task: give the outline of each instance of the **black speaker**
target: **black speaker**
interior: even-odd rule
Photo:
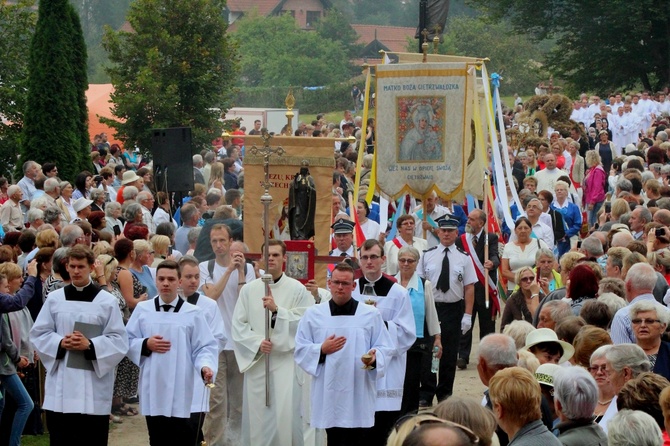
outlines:
[[[170,192],[185,192],[193,190],[194,184],[192,153],[192,139],[190,126],[180,128],[152,129],[152,152],[156,190]]]

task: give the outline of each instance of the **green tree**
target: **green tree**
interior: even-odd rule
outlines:
[[[112,95],[114,119],[100,119],[117,130],[116,135],[130,147],[136,145],[145,150],[150,147],[151,129],[184,126],[191,127],[195,146],[198,150],[209,145],[221,130],[218,120],[221,110],[229,109],[233,83],[237,73],[237,57],[234,45],[229,41],[223,14],[225,0],[136,0],[130,7],[128,18],[134,32],[115,31],[106,27],[103,43],[113,65],[108,69],[115,91]]]
[[[323,18],[316,24],[316,31],[322,38],[331,40],[339,43],[345,49],[347,56],[351,59],[358,58],[363,47],[362,43],[357,45],[358,35],[351,25],[349,20],[342,12],[334,8],[330,8],[325,14]]]
[[[57,163],[62,177],[71,179],[91,162],[88,156],[88,132],[84,118],[86,111],[82,97],[87,87],[86,76],[82,74],[85,69],[86,53],[79,27],[73,23],[78,20],[67,0],[40,0],[38,18],[35,33],[31,43],[27,103],[24,122],[21,157],[22,160],[34,160],[40,163],[51,161]]]
[[[502,21],[494,24],[488,23],[481,19],[463,16],[449,18],[444,36],[444,42],[440,44],[439,53],[475,57],[490,58],[486,65],[489,73],[498,72],[503,78],[500,91],[504,94],[531,94],[534,87],[543,77],[542,68],[543,48],[531,41],[528,37],[515,33],[508,21]],[[408,51],[416,51],[416,40],[411,40],[408,44]]]
[[[34,8],[35,0],[21,0],[13,4],[2,1],[0,5],[0,67],[0,115],[4,118],[0,123],[0,174],[7,177],[11,174],[16,163],[21,144],[20,139],[22,131],[27,98],[28,56],[32,37],[37,19],[37,14]]]
[[[233,36],[239,46],[239,51],[242,56],[240,63],[240,85],[249,86],[320,86],[342,81],[347,79],[349,74],[349,60],[345,48],[339,43],[315,33],[301,30],[291,16],[287,14],[281,16],[263,17],[253,12],[237,22],[237,27]]]
[[[88,77],[92,83],[109,83],[109,77],[104,68],[109,65],[108,56],[102,45],[103,26],[108,25],[114,29],[119,29],[124,23],[131,0],[70,0],[71,4],[75,7],[81,19],[81,25],[88,52],[87,69]]]
[[[536,40],[553,39],[556,43],[547,55],[547,68],[554,74],[570,83],[573,89],[607,93],[620,88],[628,88],[640,83],[645,89],[656,90],[668,84],[670,79],[670,9],[665,1],[657,0],[597,0],[585,2],[580,0],[549,0],[539,4],[533,0],[470,0],[474,5],[483,9],[494,21],[506,16],[510,19],[517,32],[528,34]]]

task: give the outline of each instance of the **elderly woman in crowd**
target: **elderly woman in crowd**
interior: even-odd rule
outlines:
[[[619,345],[604,346],[594,352],[594,355],[600,354],[601,349],[604,349],[605,359],[605,368],[604,372],[608,381],[612,387],[612,398],[599,423],[602,428],[607,432],[609,420],[618,412],[616,403],[617,395],[626,382],[634,378],[642,373],[650,371],[650,363],[644,351],[638,346],[634,344],[617,344]],[[599,400],[599,406],[607,401]]]
[[[558,371],[554,378],[554,401],[556,412],[560,420],[556,428],[559,432],[558,438],[564,446],[599,446],[607,444],[606,434],[601,427],[594,423],[593,414],[598,401],[599,393],[597,384],[587,371],[578,367],[570,367]]]
[[[536,253],[542,249],[548,249],[547,244],[542,240],[531,238],[532,226],[531,222],[525,217],[520,217],[515,223],[514,232],[516,236],[516,240],[508,242],[505,246],[501,262],[502,274],[508,281],[508,291],[511,293],[516,287],[515,277],[516,271],[525,266],[534,267],[536,262]]]
[[[415,321],[417,338],[414,344],[407,353],[406,370],[403,397],[401,408],[402,413],[415,412],[419,407],[420,395],[419,391],[421,371],[431,359],[431,353],[436,350],[436,354],[439,359],[442,354],[441,332],[432,292],[432,286],[430,282],[419,277],[416,270],[420,256],[419,251],[411,246],[405,246],[398,251],[397,259],[400,271],[395,277],[402,286],[408,290]]]
[[[665,307],[655,301],[640,301],[633,304],[630,308],[629,312],[632,328],[637,344],[646,354],[652,371],[666,378],[670,378],[670,343],[662,341],[662,336],[666,329],[670,320],[670,314]]]
[[[96,211],[104,211],[106,198],[106,195],[104,190],[96,188],[92,188],[90,192],[90,198],[93,202],[91,205],[91,211],[95,212]]]
[[[611,346],[611,343],[597,348],[591,355],[588,369],[592,376],[595,380],[598,387],[599,394],[598,399],[598,403],[594,409],[595,421],[603,426],[600,422],[605,417],[610,418],[617,412],[616,403],[611,404],[616,394],[614,387],[610,382],[606,370],[607,363],[606,354]],[[580,355],[577,364],[581,365],[582,361],[581,354],[583,353],[580,348]]]
[[[420,253],[429,248],[425,239],[414,236],[416,223],[414,217],[408,214],[404,214],[396,219],[397,235],[394,239],[385,243],[384,248],[386,255],[386,260],[381,269],[388,274],[393,275],[397,274],[399,270],[399,266],[397,262],[398,253],[400,249],[405,246],[413,246]]]
[[[66,181],[62,181],[60,184],[61,193],[60,197],[56,199],[56,203],[61,210],[63,215],[63,219],[67,225],[77,214],[73,207],[74,201],[73,197],[73,193],[74,189],[70,183]]]
[[[117,235],[122,233],[123,227],[123,222],[119,219],[122,214],[122,205],[116,201],[108,202],[105,208],[105,215],[106,225],[104,231],[116,236]]]
[[[648,253],[647,257],[650,264],[656,271],[662,274],[668,284],[670,284],[670,248],[663,248],[663,249]],[[652,238],[650,236],[648,240]]]
[[[563,283],[560,274],[555,270],[553,268],[556,262],[556,259],[552,250],[548,248],[544,248],[539,250],[538,250],[535,256],[535,269],[537,273],[537,280],[542,292],[546,295],[562,287]]]
[[[615,415],[608,426],[608,434],[607,438],[609,446],[661,446],[664,444],[663,439],[663,434],[654,419],[646,413],[639,411],[623,410]]]
[[[531,323],[524,320],[514,320],[506,325],[504,329],[502,330],[502,334],[509,336],[514,340],[517,351],[524,347],[526,338],[529,333],[536,329]]]
[[[151,267],[153,268],[157,267],[159,263],[168,258],[169,253],[170,241],[169,237],[162,235],[153,235],[150,240],[154,254],[153,262],[151,263]]]
[[[580,329],[574,339],[572,344],[575,350],[575,353],[573,357],[573,364],[589,369],[591,365],[592,357],[593,353],[599,348],[604,345],[611,345],[612,343],[609,333],[604,329],[598,327],[587,325]]]
[[[380,227],[379,223],[368,218],[370,212],[370,208],[367,202],[363,199],[359,199],[356,205],[356,210],[359,223],[367,241],[367,239],[378,239],[380,232]]]
[[[495,433],[496,421],[492,412],[475,400],[471,398],[456,396],[452,396],[447,399],[442,401],[435,409],[434,414],[438,417],[445,420],[465,426],[472,430],[479,437],[479,446],[490,446],[494,444],[498,444],[498,439]]]
[[[532,268],[528,266],[524,266],[518,270],[515,276],[515,282],[520,285],[510,296],[507,301],[503,313],[501,323],[501,330],[504,330],[509,323],[515,320],[524,320],[530,323],[533,323],[533,315],[537,309],[540,301],[542,297],[540,287],[536,279],[536,275]]]
[[[154,260],[154,251],[151,245],[147,240],[138,239],[133,241],[133,244],[135,252],[135,257],[130,267],[130,271],[140,282],[146,289],[149,297],[156,296],[158,293],[150,266]]]
[[[631,380],[626,383],[618,394],[617,401],[618,410],[621,411],[625,409],[642,411],[653,417],[656,422],[663,433],[664,438],[668,438],[665,426],[665,420],[659,397],[664,389],[670,387],[670,381],[656,373],[646,372]]]
[[[569,190],[569,185],[563,181],[557,181],[554,186],[555,197],[550,207],[556,212],[560,213],[565,227],[565,234],[563,239],[555,239],[557,245],[560,257],[571,249],[572,245],[577,243],[577,237],[581,229],[582,223],[582,215],[579,207],[576,203],[572,203],[568,200]],[[557,232],[555,226],[553,231]],[[558,222],[558,218],[555,218],[556,222]],[[555,220],[552,216],[552,222]]]

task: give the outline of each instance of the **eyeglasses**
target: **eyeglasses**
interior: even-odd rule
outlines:
[[[364,255],[360,257],[362,261],[375,260],[380,259],[381,256],[377,255]]]
[[[531,282],[535,279],[534,278],[533,276],[529,277],[524,277],[519,280],[522,282]]]
[[[395,432],[397,433],[402,425],[416,417],[412,430],[412,431],[425,424],[440,424],[457,429],[464,433],[468,438],[472,444],[479,444],[479,437],[470,429],[460,424],[441,419],[434,414],[429,412],[420,414],[429,416],[430,418],[419,419],[416,414],[407,414],[399,418],[396,422],[394,428]]]
[[[407,258],[400,258],[402,259],[398,259],[398,263],[405,264],[412,264],[416,262],[416,260],[415,259]]]
[[[632,319],[631,322],[634,325],[639,325],[643,323],[646,325],[652,325],[656,323],[660,323],[661,321],[657,319],[652,319],[646,318],[644,319],[638,318],[634,319]]]
[[[601,371],[603,373],[607,373],[606,369],[606,365],[599,365],[601,366],[596,365],[594,366],[592,366],[588,367],[589,372],[593,374],[595,374],[599,371]]]
[[[331,280],[330,283],[332,287],[343,287],[350,286],[351,284],[351,282],[341,281],[337,281]]]

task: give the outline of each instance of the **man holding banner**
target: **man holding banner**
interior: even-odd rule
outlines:
[[[456,242],[456,246],[469,254],[474,265],[478,280],[474,286],[474,300],[472,316],[473,324],[475,317],[479,317],[480,341],[484,336],[495,332],[495,316],[500,310],[496,287],[497,279],[497,269],[500,264],[498,241],[498,235],[484,230],[487,220],[486,214],[482,210],[474,209],[469,213],[466,228],[466,234],[462,234]],[[458,368],[465,369],[469,361],[472,343],[472,327],[461,338],[459,348]],[[489,305],[486,304],[484,279],[488,273],[487,279],[489,288]],[[486,241],[485,237],[488,237],[488,257],[485,258],[485,249]]]

